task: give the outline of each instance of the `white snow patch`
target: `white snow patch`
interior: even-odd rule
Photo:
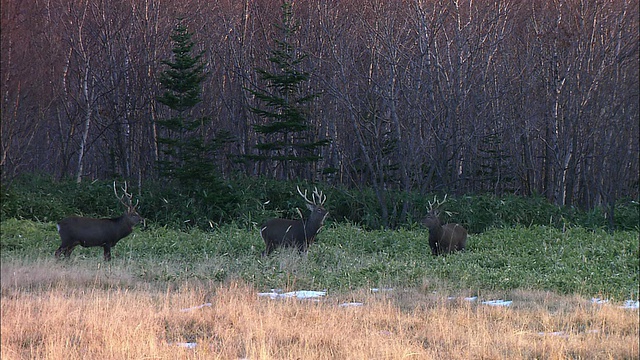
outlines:
[[[297,298],[298,299],[312,299],[322,297],[326,295],[326,291],[311,291],[305,290],[282,293],[272,289],[271,292],[262,293],[258,293],[258,296],[263,297],[268,297],[272,299]]]
[[[640,301],[636,300],[626,300],[621,306],[617,306],[620,308],[627,309],[635,310],[633,309],[639,309],[640,307]],[[591,301],[592,303],[597,304],[603,305],[609,303],[609,300],[605,299],[597,298],[592,298]]]
[[[211,307],[212,305],[212,303],[204,303],[204,304],[188,308],[184,308],[179,311],[183,312],[187,312],[192,311],[206,307]]]
[[[511,305],[513,301],[501,300],[491,300],[489,301],[483,301],[482,304],[492,306],[503,306],[507,307]]]
[[[364,306],[364,304],[360,302],[346,302],[348,303],[343,303],[338,306],[340,307],[359,307]]]
[[[640,307],[640,301],[628,300],[623,304],[625,305],[620,306],[620,308],[629,309],[639,309]]]
[[[388,292],[393,291],[393,288],[372,288],[369,290],[373,293],[384,292]]]
[[[569,338],[571,334],[564,331],[556,331],[554,332],[538,332],[537,334],[540,336],[555,336],[563,338]],[[591,329],[584,332],[587,334],[595,334],[600,333],[600,330],[596,329]]]
[[[462,298],[462,300],[470,302],[472,302],[476,301],[478,297],[477,296],[473,296],[471,297],[466,297]],[[454,296],[450,296],[446,299],[451,300],[456,300],[460,298],[455,296]]]
[[[558,331],[554,332],[539,332],[538,335],[541,336],[556,336],[564,338],[568,338],[569,336],[566,332],[562,331]]]
[[[483,301],[480,303],[484,305],[495,306],[503,306],[507,307],[511,305],[513,301],[507,300],[503,300],[500,299],[496,300],[491,300]],[[474,302],[478,300],[478,296],[473,296],[469,297],[466,297],[460,298],[464,301],[470,302]],[[447,300],[453,300],[460,299],[457,297],[451,296],[447,298],[449,299]]]

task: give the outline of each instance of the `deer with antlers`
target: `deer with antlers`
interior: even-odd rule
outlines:
[[[265,243],[266,248],[262,255],[269,255],[276,247],[295,247],[301,252],[307,251],[309,245],[313,243],[325,220],[328,215],[328,211],[323,206],[326,200],[326,196],[315,188],[312,194],[312,200],[308,199],[306,189],[303,194],[297,186],[297,191],[304,199],[308,208],[311,212],[308,219],[294,220],[275,218],[265,222],[260,231],[261,236]]]
[[[422,220],[422,224],[429,229],[429,243],[431,250],[433,256],[451,253],[457,251],[464,251],[467,239],[467,230],[459,224],[455,223],[448,223],[443,225],[439,217],[440,213],[438,208],[446,202],[446,197],[441,202],[434,198],[434,202],[429,202],[429,210],[427,216]]]
[[[127,192],[127,186],[126,181],[123,188],[123,195],[119,196],[114,182],[113,186],[115,195],[119,200],[127,209],[123,215],[115,218],[107,219],[100,219],[74,216],[63,219],[56,225],[62,241],[61,246],[56,250],[55,255],[58,258],[63,255],[68,258],[76,246],[80,245],[84,247],[103,247],[104,251],[104,261],[111,261],[111,248],[116,245],[118,241],[127,236],[132,232],[134,226],[143,220],[136,210],[138,202],[134,205],[132,203],[132,195]]]

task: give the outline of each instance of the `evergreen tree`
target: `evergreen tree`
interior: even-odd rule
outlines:
[[[213,136],[207,136],[206,129],[210,121],[209,117],[198,117],[193,114],[195,106],[201,102],[201,85],[206,75],[202,61],[203,51],[193,55],[195,43],[191,40],[192,35],[180,20],[171,34],[173,59],[161,62],[168,67],[160,75],[159,80],[164,89],[162,95],[156,98],[158,102],[168,107],[172,116],[156,122],[159,128],[158,143],[162,156],[159,162],[160,175],[170,180],[175,180],[180,187],[180,193],[191,198],[197,207],[206,209],[209,219],[200,219],[195,212],[192,219],[183,219],[193,225],[203,226],[211,220],[218,221],[226,217],[236,201],[217,174],[214,157],[221,144],[232,140],[228,132],[220,132]]]
[[[205,78],[204,65],[201,61],[204,51],[193,55],[195,43],[191,40],[192,35],[180,20],[173,31],[171,38],[173,45],[173,59],[161,62],[168,67],[160,75],[159,80],[164,89],[163,95],[157,97],[157,101],[169,108],[172,116],[158,121],[160,132],[158,136],[159,148],[162,154],[159,164],[160,175],[171,179],[175,179],[186,185],[196,185],[200,183],[208,183],[216,180],[214,163],[211,157],[216,151],[224,135],[207,141],[205,130],[210,119],[206,117],[195,117],[192,113],[193,108],[202,101],[201,96],[201,84]]]
[[[268,60],[272,63],[274,71],[270,72],[264,69],[256,69],[260,79],[266,83],[266,89],[247,89],[261,104],[255,107],[250,107],[251,112],[264,119],[264,123],[254,125],[254,130],[263,136],[256,146],[257,154],[246,155],[247,158],[281,167],[280,172],[283,178],[287,178],[291,175],[300,177],[306,165],[316,162],[322,158],[318,155],[319,148],[328,144],[329,140],[317,140],[308,119],[309,115],[308,108],[310,102],[315,98],[317,94],[304,94],[301,89],[303,83],[309,80],[310,74],[301,69],[301,64],[308,57],[291,43],[297,27],[293,19],[292,6],[290,2],[284,1],[282,7],[282,23],[275,26],[280,30],[281,38],[275,40],[275,48],[271,52]]]

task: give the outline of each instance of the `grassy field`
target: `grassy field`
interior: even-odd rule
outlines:
[[[153,226],[137,229],[112,250],[113,262],[104,263],[101,248],[77,248],[67,262],[52,259],[59,242],[54,223],[8,219],[1,223],[2,336],[1,359],[115,359],[134,358],[253,359],[292,358],[315,359],[457,359],[480,358],[489,359],[638,358],[638,311],[620,308],[625,299],[638,299],[639,243],[637,231],[620,232],[592,231],[577,227],[563,230],[540,226],[494,229],[470,236],[468,252],[435,258],[429,253],[426,230],[365,231],[353,225],[329,225],[306,256],[285,250],[263,259],[260,254],[264,247],[256,230],[227,225],[207,231],[195,230],[187,232]],[[269,290],[327,290],[327,295],[317,300],[274,300],[256,295]],[[510,307],[491,307],[481,302],[500,299],[513,301]],[[605,304],[592,303],[593,296],[610,300]],[[188,311],[180,310],[208,303],[212,305]],[[362,306],[344,307],[339,305],[352,302]],[[371,287],[389,291],[370,292]],[[478,297],[474,302],[464,297]]]

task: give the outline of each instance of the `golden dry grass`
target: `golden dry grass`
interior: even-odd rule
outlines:
[[[578,297],[565,297],[543,292],[518,291],[507,295],[515,302],[510,308],[492,307],[458,299],[452,300],[429,289],[395,289],[389,292],[373,294],[366,289],[340,294],[330,294],[320,301],[276,300],[258,297],[257,290],[238,282],[219,284],[205,282],[148,284],[127,275],[126,271],[102,268],[79,272],[77,268],[43,260],[36,269],[32,264],[2,264],[1,339],[1,359],[205,359],[638,359],[638,311],[621,309],[614,304],[596,305]],[[362,301],[360,307],[340,307],[341,302]],[[204,303],[213,304],[191,311],[180,311]],[[195,348],[187,348],[185,343],[196,343]]]

